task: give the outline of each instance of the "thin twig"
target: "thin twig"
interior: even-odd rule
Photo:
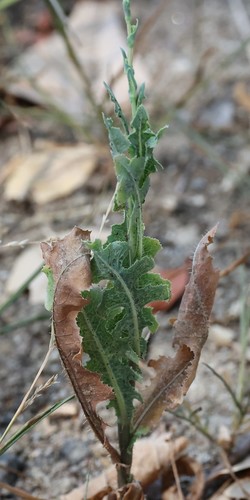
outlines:
[[[225,465],[228,470],[228,472],[236,484],[238,485],[242,492],[245,500],[250,500],[250,497],[249,492],[246,491],[241,482],[235,473],[227,455],[224,449],[221,446],[220,451],[220,453],[223,461]]]
[[[238,267],[243,264],[247,262],[247,261],[250,256],[250,250],[248,250],[245,254],[228,265],[227,267],[220,271],[220,278],[221,278],[228,275],[232,272]]]
[[[218,372],[209,365],[206,363],[202,363],[223,383],[223,384],[227,391],[231,397],[235,406],[236,406],[242,416],[244,416],[244,410],[240,402],[237,398],[235,394],[228,383],[226,381]]]
[[[16,498],[21,498],[27,500],[44,500],[42,499],[29,494],[20,488],[14,487],[4,482],[1,482],[0,480],[0,488],[3,489],[7,490],[8,492],[12,493],[18,497]]]
[[[184,500],[184,499],[181,487],[179,475],[178,470],[176,464],[174,453],[173,443],[170,440],[170,460],[173,473],[177,489],[178,495],[178,499],[180,500]]]

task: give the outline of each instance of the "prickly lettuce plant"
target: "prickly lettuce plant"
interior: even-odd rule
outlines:
[[[82,296],[89,302],[79,314],[77,320],[83,340],[84,348],[89,357],[86,368],[99,374],[102,381],[113,389],[114,397],[108,406],[114,407],[117,417],[121,463],[128,467],[120,467],[119,478],[120,485],[127,483],[129,478],[134,437],[131,424],[134,412],[134,400],[141,401],[141,397],[135,385],[140,376],[139,361],[145,357],[147,345],[143,332],[146,327],[153,333],[157,328],[157,323],[151,309],[147,306],[151,301],[168,299],[170,294],[169,284],[156,274],[150,273],[154,266],[154,258],[160,247],[159,241],[144,236],[144,226],[142,218],[142,208],[149,186],[149,176],[159,165],[153,155],[153,150],[157,143],[161,131],[156,134],[151,130],[148,115],[143,105],[144,95],[144,86],[137,88],[132,61],[133,49],[137,25],[131,23],[130,1],[126,0],[123,5],[128,34],[128,54],[123,51],[124,67],[127,76],[132,113],[132,120],[128,122],[111,89],[106,85],[107,90],[113,102],[120,126],[115,126],[111,118],[104,118],[108,131],[111,151],[117,178],[117,185],[113,210],[122,212],[123,218],[122,224],[113,225],[111,234],[104,246],[99,240],[89,245],[93,255],[91,266],[93,287],[88,291],[83,292]],[[107,283],[104,287],[99,285],[104,279]]]
[[[130,5],[130,0],[123,0],[123,7],[127,30],[127,53],[122,51],[125,72],[127,77],[132,116],[128,120],[109,86],[105,85],[115,110],[116,120],[104,116],[117,179],[113,210],[121,213],[122,222],[112,226],[111,233],[104,244],[99,240],[90,243],[90,232],[75,228],[64,239],[41,243],[46,267],[46,274],[53,277],[53,325],[56,343],[64,365],[90,425],[98,438],[106,448],[117,467],[119,488],[132,482],[131,468],[134,443],[142,429],[156,424],[164,409],[173,408],[180,403],[194,377],[201,349],[207,337],[207,326],[219,273],[213,269],[207,247],[213,239],[215,230],[210,231],[201,241],[195,255],[192,274],[176,324],[174,342],[178,350],[174,358],[163,357],[149,363],[155,369],[155,376],[148,387],[139,389],[142,378],[140,366],[147,354],[147,345],[145,331],[156,332],[158,324],[148,304],[157,300],[167,300],[170,296],[170,284],[153,272],[155,255],[161,247],[159,241],[145,236],[142,209],[149,186],[149,178],[160,166],[153,154],[163,129],[156,133],[152,131],[144,104],[144,84],[138,88],[133,67],[133,51],[138,23],[132,24]],[[112,446],[105,434],[105,424],[98,414],[96,407],[101,401],[108,401],[108,406],[114,408],[117,417],[118,437],[118,448]]]

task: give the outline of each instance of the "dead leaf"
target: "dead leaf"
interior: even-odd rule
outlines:
[[[148,364],[149,368],[154,368],[155,376],[151,378],[151,384],[139,390],[144,402],[138,406],[135,413],[134,422],[135,429],[141,426],[152,427],[156,425],[160,419],[162,414],[165,409],[172,409],[182,402],[183,396],[183,385],[184,381],[187,377],[187,369],[193,357],[193,353],[188,347],[184,346],[178,350],[174,358],[162,356],[157,360],[150,360]]]
[[[239,105],[243,107],[246,111],[250,112],[250,94],[249,90],[248,90],[245,82],[237,82],[234,88],[234,93],[233,91],[234,98]]]
[[[40,249],[38,245],[33,245],[26,248],[20,253],[15,260],[8,279],[6,286],[6,290],[9,295],[16,292],[16,290],[24,284],[27,279],[27,271],[30,276],[42,265],[41,253]],[[30,283],[28,288],[29,292],[29,304],[35,304],[44,303],[46,295],[46,278],[43,273],[39,273],[37,277]]]
[[[21,97],[35,103],[56,107],[72,117],[80,124],[85,123],[89,128],[91,125],[90,120],[91,106],[86,92],[92,93],[95,101],[100,101],[106,92],[102,81],[108,81],[122,65],[122,60],[120,48],[126,45],[124,34],[120,20],[120,8],[115,1],[104,2],[88,1],[75,3],[68,20],[68,36],[74,51],[85,74],[90,83],[87,92],[82,78],[68,55],[65,43],[60,35],[54,32],[49,36],[30,47],[19,57],[9,74],[6,86],[10,94]],[[116,83],[113,89],[119,102],[127,100],[127,90],[126,79],[123,74]],[[148,80],[145,67],[138,56],[135,62],[137,76],[141,83]]]
[[[100,441],[106,447],[114,461],[119,461],[119,455],[109,442],[104,433],[105,424],[96,413],[96,405],[113,397],[112,389],[102,383],[98,374],[89,371],[82,366],[82,345],[78,327],[76,323],[76,317],[86,303],[80,293],[91,286],[90,253],[84,244],[90,237],[90,232],[76,227],[63,238],[41,243],[42,253],[46,264],[52,269],[55,286],[53,309],[53,323],[56,342],[60,356],[87,419],[93,430]]]
[[[177,459],[189,443],[186,438],[182,437],[169,441],[169,435],[165,434],[156,438],[152,436],[151,437],[138,440],[135,444],[133,454],[133,460],[131,472],[140,483],[143,489],[150,484],[158,477],[162,470],[170,465],[172,457]],[[61,497],[61,500],[101,500],[104,496],[117,489],[117,474],[115,466],[112,466],[97,477],[92,479],[80,487],[75,489],[68,494]]]
[[[202,467],[200,463],[191,457],[186,455],[177,459],[175,463],[179,478],[181,479],[182,476],[194,478],[188,491],[187,495],[185,496],[186,500],[200,500],[202,497],[202,491],[203,493],[205,479]],[[172,471],[167,470],[162,476],[162,483],[164,491],[162,495],[162,500],[171,498],[170,494],[177,495],[172,498],[178,498],[178,491],[176,485],[173,486],[173,482],[175,481],[174,476]]]
[[[35,150],[27,155],[20,155],[11,159],[5,167],[9,173],[5,181],[4,190],[4,199],[10,200],[22,201],[29,197],[38,204],[44,204],[68,195],[81,187],[87,180],[97,165],[98,152],[95,146],[86,144],[82,145],[66,146],[60,146],[56,144],[47,143],[42,146],[44,148]]]
[[[239,479],[237,483],[236,482],[227,487],[224,491],[222,495],[215,496],[212,498],[219,500],[240,500],[244,499],[245,500],[250,499],[250,477],[246,477],[246,478]]]
[[[184,384],[183,389],[185,395],[195,377],[201,351],[208,337],[209,325],[209,321],[219,277],[219,270],[214,269],[211,256],[208,251],[208,247],[213,241],[216,232],[217,226],[215,226],[202,238],[198,245],[194,254],[191,276],[188,284],[186,287],[181,303],[177,319],[174,325],[175,332],[174,336],[173,345],[181,347],[188,346],[194,354],[194,358],[188,370],[189,375]]]
[[[144,500],[144,494],[141,486],[139,482],[134,482],[127,485],[120,489],[116,492],[113,492],[108,495],[108,500],[120,500],[121,498],[124,500]]]
[[[152,360],[147,364],[155,369],[155,374],[150,385],[140,391],[144,401],[136,410],[134,421],[135,430],[140,426],[151,426],[156,425],[164,410],[173,409],[182,402],[184,396],[195,377],[201,350],[208,336],[209,319],[220,272],[214,269],[212,263],[212,258],[208,252],[207,247],[212,242],[216,231],[216,226],[204,236],[198,245],[194,255],[191,276],[183,296],[177,319],[174,325],[175,331],[173,345],[178,347],[177,353],[173,358],[161,357],[157,360]]]
[[[184,264],[184,265],[174,269],[165,269],[155,268],[154,271],[160,274],[164,279],[168,279],[171,283],[171,298],[167,301],[156,301],[151,303],[150,306],[153,307],[153,312],[155,313],[162,310],[170,310],[173,306],[182,296],[189,278],[189,268],[190,266],[188,262]]]

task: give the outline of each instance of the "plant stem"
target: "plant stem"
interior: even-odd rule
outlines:
[[[131,13],[130,6],[130,0],[123,0],[123,7],[125,20],[127,29],[128,51],[127,58],[128,56],[128,64],[130,68],[132,75],[134,74],[133,63],[133,58],[134,44],[130,37],[133,33],[133,29]],[[129,90],[130,104],[131,102],[132,120],[136,114],[137,106],[137,88],[135,80],[128,77]]]
[[[120,423],[118,426],[119,444],[121,460],[121,464],[118,468],[118,486],[121,487],[127,484],[132,481],[132,477],[130,472],[132,463],[132,451],[133,447],[131,445],[131,439],[130,426],[127,422],[126,424]]]
[[[250,289],[245,289],[245,286],[242,292],[242,309],[240,319],[240,339],[241,353],[239,370],[238,374],[237,389],[237,393],[236,393],[238,401],[242,403],[244,396],[245,387],[246,381],[246,365],[247,361],[246,357],[247,347],[249,341],[248,336],[249,327],[250,323],[250,297],[249,293]]]

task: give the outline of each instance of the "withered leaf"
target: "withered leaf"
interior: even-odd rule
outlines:
[[[119,455],[111,446],[104,434],[104,423],[96,412],[97,404],[113,397],[112,389],[101,382],[99,375],[84,368],[82,364],[82,345],[78,327],[76,323],[76,318],[79,312],[87,302],[81,296],[81,291],[89,288],[91,284],[90,254],[84,243],[90,239],[90,232],[76,227],[63,238],[41,243],[42,252],[46,265],[52,269],[55,286],[53,306],[53,323],[56,343],[61,358],[79,401],[90,424],[97,437],[108,450],[114,461],[119,461]]]
[[[152,360],[148,363],[149,367],[155,368],[155,376],[151,379],[151,384],[140,391],[144,402],[137,408],[134,419],[134,426],[136,430],[139,426],[150,427],[154,426],[159,420],[162,414],[165,409],[173,409],[182,402],[183,396],[183,387],[184,381],[187,377],[187,369],[194,355],[188,347],[184,346],[179,348],[174,358],[162,356],[156,360]]]
[[[202,238],[198,245],[194,254],[191,276],[182,299],[176,322],[174,324],[175,333],[172,345],[181,347],[188,346],[194,354],[194,358],[188,370],[188,376],[183,387],[184,395],[193,381],[195,377],[201,351],[208,337],[209,325],[209,321],[219,277],[219,270],[214,268],[212,256],[208,253],[208,247],[213,241],[216,232],[217,226],[215,226]]]
[[[139,439],[134,446],[132,467],[131,471],[133,475],[140,484],[142,488],[145,488],[158,478],[162,471],[171,465],[171,459],[177,460],[188,445],[188,440],[184,437],[180,437],[174,440],[169,440],[169,435],[163,434],[157,437],[153,436],[147,438]],[[117,483],[117,474],[116,467],[113,465],[98,476],[88,481],[83,485],[62,496],[60,500],[102,500],[107,494],[112,499],[120,498]],[[137,495],[141,494],[138,483],[135,482],[130,484],[127,492],[128,496],[123,498],[133,499],[131,498],[139,499],[144,498],[139,496],[131,497],[133,492]]]
[[[142,390],[143,403],[136,410],[134,421],[135,430],[140,426],[151,426],[156,425],[164,410],[173,409],[182,401],[195,376],[202,348],[208,336],[208,324],[219,276],[219,271],[214,269],[211,256],[208,251],[207,247],[213,240],[216,230],[215,226],[200,240],[194,255],[191,276],[188,284],[185,289],[177,319],[174,325],[175,331],[173,345],[178,347],[176,354],[173,358],[161,357],[157,360],[150,360],[149,365],[155,369],[155,377],[151,379],[151,384]]]

